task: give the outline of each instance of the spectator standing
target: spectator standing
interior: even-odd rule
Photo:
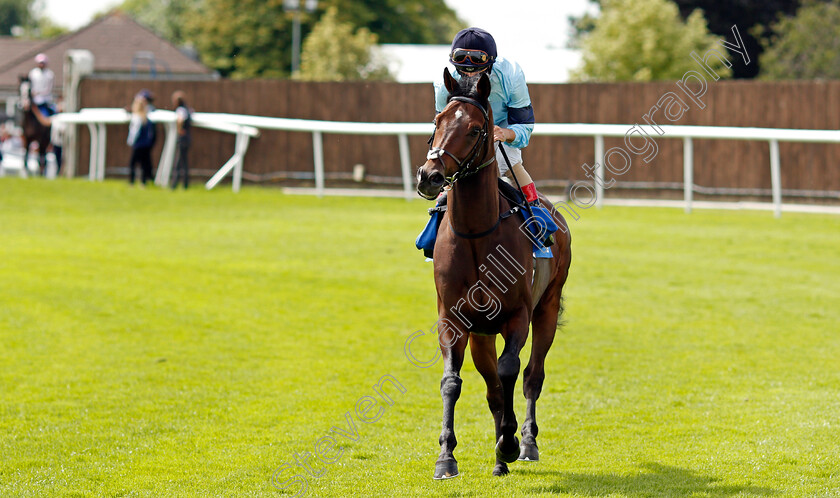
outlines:
[[[129,124],[129,130],[127,144],[131,146],[132,152],[129,167],[129,182],[133,185],[135,181],[135,167],[138,163],[141,168],[141,180],[143,187],[152,176],[151,150],[154,145],[156,138],[155,124],[148,117],[148,101],[138,94],[132,104],[132,115]]]
[[[172,187],[173,190],[177,188],[180,179],[183,178],[184,189],[188,189],[189,179],[188,153],[191,143],[191,125],[192,111],[186,104],[184,92],[179,90],[173,93],[172,98],[172,102],[175,109],[177,133],[177,157],[175,165],[175,175]]]
[[[142,89],[137,95],[139,97],[145,100],[147,105],[148,113],[155,112],[156,108],[153,103],[154,101],[154,94],[150,90],[146,89]]]

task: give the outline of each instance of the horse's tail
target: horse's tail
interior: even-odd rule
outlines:
[[[564,296],[561,296],[559,301],[558,316],[556,327],[557,331],[558,330],[566,325],[567,321],[564,316],[565,306],[564,302],[565,298]]]

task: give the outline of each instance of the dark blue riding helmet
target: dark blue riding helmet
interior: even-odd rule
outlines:
[[[450,61],[459,71],[466,72],[475,72],[485,68],[489,68],[494,63],[497,56],[497,50],[495,41],[490,33],[480,28],[475,27],[471,27],[460,31],[456,34],[453,40],[450,53]]]

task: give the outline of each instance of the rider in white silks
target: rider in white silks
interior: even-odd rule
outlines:
[[[482,29],[473,27],[461,31],[454,37],[449,61],[456,69],[455,79],[459,79],[463,75],[473,76],[487,71],[491,85],[489,100],[494,120],[494,138],[497,142],[496,147],[497,162],[501,175],[511,179],[511,168],[529,203],[536,204],[539,197],[533,181],[523,166],[521,150],[528,145],[535,121],[528,88],[523,71],[516,62],[497,56],[496,44],[491,34]],[[434,83],[436,112],[441,112],[447,104],[448,94],[442,79]],[[508,165],[500,151],[503,146],[512,167],[508,169]]]
[[[30,81],[32,98],[33,102],[40,110],[43,115],[48,117],[56,113],[53,101],[53,89],[55,76],[52,70],[46,67],[49,61],[47,55],[40,53],[35,57],[36,67],[30,71],[28,76]]]

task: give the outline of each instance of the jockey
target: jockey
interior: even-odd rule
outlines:
[[[508,178],[514,178],[519,184],[528,204],[528,213],[534,213],[542,221],[537,224],[547,227],[547,231],[533,236],[540,241],[535,246],[534,256],[540,258],[551,258],[552,254],[548,247],[554,242],[551,234],[558,228],[551,220],[551,215],[541,207],[534,182],[522,165],[521,149],[528,145],[535,121],[528,89],[522,69],[517,63],[498,56],[494,39],[487,31],[474,27],[465,29],[455,35],[451,48],[449,62],[456,67],[455,79],[484,72],[488,74],[491,86],[489,100],[494,120],[493,138],[499,142],[496,151],[496,159],[500,174]],[[431,218],[415,243],[418,249],[422,249],[426,258],[431,258],[438,228],[446,202],[447,191],[445,189],[438,197],[435,208],[429,210]],[[447,104],[449,95],[442,80],[434,83],[436,112],[441,113]],[[510,162],[510,168],[502,152],[502,148]],[[536,225],[529,224],[529,229],[533,231]]]
[[[28,75],[30,82],[33,103],[38,106],[42,114],[46,117],[48,117],[56,113],[53,103],[53,89],[55,77],[53,71],[46,67],[48,63],[48,58],[44,53],[39,53],[35,58],[37,67],[33,68]]]
[[[496,44],[492,35],[483,29],[471,27],[457,33],[452,43],[449,61],[456,69],[455,79],[459,79],[463,75],[470,76],[484,72],[488,74],[491,84],[491,92],[489,100],[494,120],[493,138],[499,142],[496,154],[500,174],[511,179],[513,174],[521,186],[527,201],[533,205],[539,205],[538,194],[533,181],[522,165],[521,149],[528,145],[535,121],[528,89],[522,69],[516,62],[497,56]],[[447,104],[448,92],[441,80],[434,83],[436,112],[441,112]],[[504,149],[512,167],[510,169],[499,149]]]

